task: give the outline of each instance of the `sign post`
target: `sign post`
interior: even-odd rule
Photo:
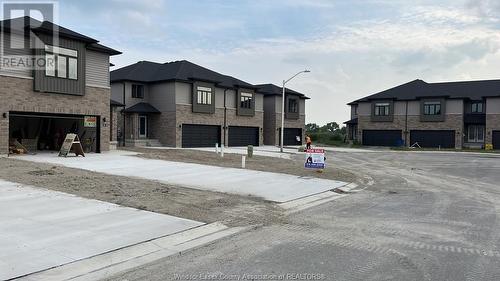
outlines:
[[[317,169],[321,170],[325,168],[325,153],[324,149],[308,149],[307,148],[305,156],[306,154],[305,168],[312,169]]]

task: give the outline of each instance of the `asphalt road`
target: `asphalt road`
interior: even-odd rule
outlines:
[[[364,177],[367,183],[371,178],[375,182],[365,190],[293,215],[287,224],[262,227],[184,254],[185,255],[167,258],[113,277],[112,280],[277,280],[354,280],[500,280],[500,227],[498,217],[500,213],[500,158],[487,155],[478,155],[447,153],[416,153],[394,152],[358,153],[341,152],[328,155],[329,165],[338,165],[353,171]]]

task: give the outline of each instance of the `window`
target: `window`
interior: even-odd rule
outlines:
[[[134,84],[132,84],[132,98],[136,98],[143,99],[144,97],[144,85]]]
[[[390,114],[390,104],[388,103],[376,103],[375,106],[375,113],[374,111],[375,116],[389,116]]]
[[[240,96],[241,96],[240,101],[240,107],[243,108],[250,109],[252,108],[252,104],[253,94],[251,93],[246,93],[242,92]]]
[[[471,105],[471,113],[483,113],[483,103],[481,102],[473,102]]]
[[[200,104],[211,105],[212,103],[212,88],[208,87],[197,87],[197,103]]]
[[[298,103],[296,99],[289,99],[288,104],[288,112],[291,113],[298,113]]]
[[[424,115],[441,115],[441,102],[424,102]]]
[[[45,75],[51,77],[55,77],[76,80],[78,79],[78,52],[75,50],[68,49],[60,47],[45,45],[45,60],[46,58],[45,67]]]
[[[354,115],[358,115],[358,105],[353,105],[353,107]]]

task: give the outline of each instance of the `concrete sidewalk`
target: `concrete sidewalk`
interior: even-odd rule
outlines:
[[[95,200],[90,200],[59,192],[51,191],[4,181],[0,179],[0,280],[11,279],[71,263],[150,240],[169,235],[204,225],[204,223],[120,206]]]
[[[139,158],[134,156],[134,152],[122,151],[112,151],[101,154],[88,154],[86,158],[67,157],[57,157],[57,154],[48,154],[26,155],[18,158],[31,161],[63,165],[68,167],[84,169],[108,174],[137,177],[164,182],[170,184],[205,190],[256,196],[267,200],[281,203],[331,190],[348,184],[343,182],[316,178],[308,178],[291,175],[265,172],[243,169],[227,168],[205,165]]]

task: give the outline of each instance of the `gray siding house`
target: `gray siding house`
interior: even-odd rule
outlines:
[[[118,119],[118,130],[122,145],[133,146],[208,147],[215,146],[216,143],[231,146],[262,145],[263,141],[264,95],[256,91],[256,87],[248,83],[230,76],[224,75],[184,60],[165,63],[159,63],[143,61],[115,70],[111,72],[112,99],[126,105]]]
[[[262,84],[257,86],[259,92],[264,94],[264,144],[269,145],[279,145],[281,139],[282,97],[282,87],[279,87],[273,84]],[[308,98],[303,94],[287,88],[285,90],[285,118],[284,145],[299,145],[303,144],[305,136],[305,103]]]
[[[351,107],[351,119],[345,123],[348,128],[348,139],[370,146],[416,146],[436,148],[482,148],[491,145],[496,149],[500,149],[500,80],[492,80],[434,83],[427,83],[421,80],[414,81],[365,97],[349,103]]]
[[[49,22],[40,22],[29,17],[1,20],[0,61],[0,94],[2,98],[0,105],[0,154],[9,154],[9,146],[15,139],[30,150],[58,150],[67,132],[79,134],[86,150],[98,152],[110,149],[110,143],[113,139],[112,127],[110,122],[113,109],[110,99],[109,57],[121,53],[99,44],[97,40]],[[23,59],[29,61],[32,57],[45,62],[41,65],[23,65],[16,63]]]

